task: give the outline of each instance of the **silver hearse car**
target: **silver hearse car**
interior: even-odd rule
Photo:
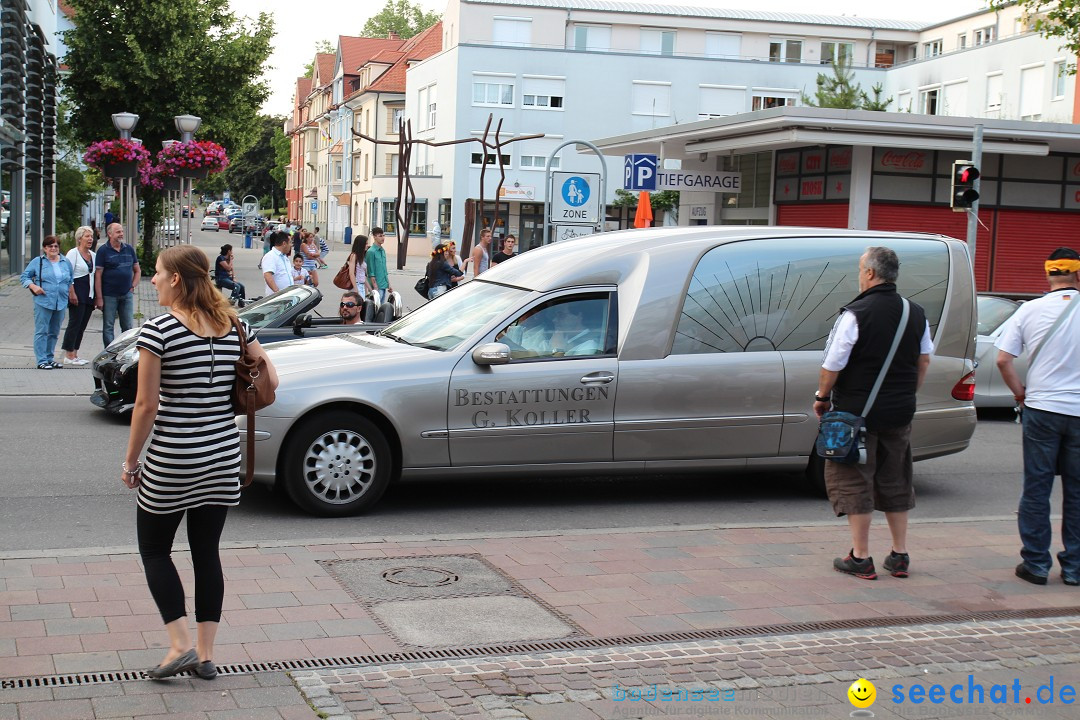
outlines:
[[[888,245],[901,257],[899,291],[924,306],[934,340],[932,363],[919,396],[912,440],[916,460],[966,449],[975,427],[974,391],[975,300],[969,256],[963,242],[940,236],[801,228],[728,226],[620,231],[546,246],[520,255],[425,305],[380,332],[284,342],[267,349],[282,379],[275,403],[257,414],[255,478],[280,485],[299,506],[321,516],[343,516],[370,508],[398,477],[700,472],[738,476],[749,471],[806,470],[811,482],[821,483],[822,468],[812,452],[818,422],[811,409],[824,345],[839,308],[857,295],[858,259],[868,245]]]

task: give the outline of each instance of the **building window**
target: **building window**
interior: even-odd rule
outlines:
[[[401,132],[402,128],[404,109],[402,108],[388,108],[389,121],[390,133],[397,134]]]
[[[641,29],[640,48],[643,53],[666,56],[674,56],[675,34],[675,30],[647,29]]]
[[[771,39],[769,47],[769,61],[774,62],[786,62],[797,63],[801,62],[801,56],[803,41],[800,39],[790,39],[783,38],[779,39]]]
[[[432,85],[429,89],[426,116],[427,114],[427,129],[433,129],[436,125],[436,112],[437,108],[436,95],[436,86]]]
[[[839,64],[851,62],[854,56],[854,43],[850,42],[830,41],[823,41],[821,44],[821,51],[820,64],[830,64],[835,63]]]
[[[1020,86],[1020,103],[1019,114],[1021,120],[1037,120],[1041,118],[1043,106],[1044,67],[1040,64],[1036,66],[1021,69]]]
[[[409,226],[409,233],[413,235],[419,234],[421,235],[426,233],[427,219],[427,200],[416,200],[413,205],[411,215]]]
[[[699,119],[717,118],[735,114],[745,111],[746,87],[724,87],[700,85],[699,90],[700,106]]]
[[[671,84],[666,82],[654,82],[634,81],[632,88],[632,114],[659,117],[668,117],[670,113],[670,102]]]
[[[986,110],[988,114],[999,113],[1002,107],[1003,85],[1003,75],[1000,73],[987,76],[986,91]]]
[[[957,38],[957,49],[960,50],[966,49],[967,45],[967,32],[963,33],[960,33]]]
[[[480,167],[483,154],[479,152],[475,152],[470,154],[470,164],[476,167]],[[495,166],[497,162],[495,153],[486,153],[486,164],[489,166]],[[501,155],[503,167],[509,168],[511,164],[511,156],[508,154],[503,154]]]
[[[783,95],[774,95],[754,94],[752,100],[752,105],[751,110],[753,111],[777,107],[792,106],[796,105],[796,99],[794,95],[789,96]]]
[[[528,46],[531,42],[531,18],[509,17],[496,17],[493,21],[493,43],[498,45],[513,46]]]
[[[383,227],[387,235],[392,235],[396,233],[396,225],[397,221],[396,214],[396,200],[390,200],[382,202]]]
[[[706,32],[705,54],[707,58],[739,58],[741,55],[741,35],[732,33]]]
[[[448,198],[439,199],[439,223],[444,236],[450,236],[452,217],[452,200]]]
[[[512,106],[514,102],[514,84],[510,82],[473,81],[473,105],[491,105]]]
[[[573,49],[580,51],[609,51],[611,43],[611,27],[598,25],[576,25],[572,30]]]
[[[923,114],[934,115],[939,114],[939,88],[933,88],[935,89],[923,90],[920,91],[920,109]]]
[[[335,161],[333,164],[333,181],[340,183],[342,179],[342,165],[341,161]]]
[[[363,157],[363,180],[367,181],[369,178],[369,160],[370,156],[366,153]]]
[[[989,26],[975,30],[973,34],[973,46],[979,46],[993,42],[995,38],[995,26]]]
[[[1058,61],[1053,64],[1053,71],[1054,73],[1053,80],[1054,85],[1053,96],[1053,100],[1059,100],[1065,98],[1066,88],[1066,80],[1068,72],[1066,61]]]
[[[388,153],[385,158],[385,174],[395,176],[398,174],[399,168],[399,155],[396,153]]]
[[[519,167],[522,169],[528,169],[543,170],[546,166],[547,157],[540,155],[523,155],[519,157]],[[559,169],[560,165],[560,159],[557,155],[551,162],[551,170]]]
[[[564,107],[565,85],[565,79],[544,77],[524,76],[522,80],[522,107],[533,109],[560,109]]]
[[[938,56],[942,54],[942,40],[938,39],[923,44],[923,57],[928,58]]]

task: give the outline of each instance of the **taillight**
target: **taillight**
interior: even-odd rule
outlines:
[[[975,372],[972,371],[960,379],[954,386],[951,392],[952,397],[957,400],[964,401],[973,401],[975,392]]]

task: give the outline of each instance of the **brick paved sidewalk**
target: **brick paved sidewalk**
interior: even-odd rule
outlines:
[[[709,528],[672,531],[582,531],[554,536],[493,536],[412,541],[376,539],[330,545],[233,548],[223,552],[227,593],[215,660],[222,664],[356,657],[424,649],[401,639],[412,630],[387,621],[389,604],[351,596],[330,571],[326,562],[371,558],[398,558],[402,567],[428,571],[441,556],[478,557],[504,579],[512,592],[565,622],[573,637],[610,637],[783,623],[878,618],[886,625],[890,616],[935,616],[992,610],[1071,608],[1080,604],[1080,593],[1060,583],[1055,574],[1047,587],[1034,587],[1012,576],[1017,550],[1014,524],[1009,521],[913,523],[911,529],[912,577],[904,580],[884,576],[875,583],[842,576],[831,570],[831,558],[844,550],[846,531],[841,524],[769,528]],[[43,558],[7,556],[0,561],[0,678],[145,669],[162,657],[165,637],[136,556],[126,549],[89,554],[76,550]],[[888,548],[887,530],[875,527],[871,546],[879,556]],[[190,593],[192,580],[185,552],[176,557]]]

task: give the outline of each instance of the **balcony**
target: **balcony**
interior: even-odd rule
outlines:
[[[315,150],[308,150],[306,153],[306,159],[305,161],[308,166],[314,169],[318,166],[318,152]]]

